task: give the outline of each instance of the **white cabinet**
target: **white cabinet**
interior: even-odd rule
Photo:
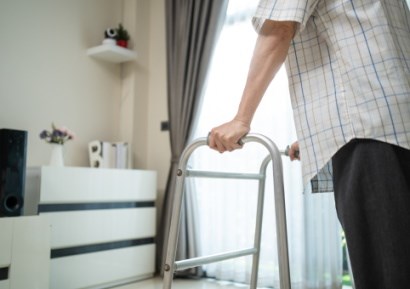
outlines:
[[[37,216],[31,216],[29,217],[22,217],[0,218],[0,289],[20,289],[24,288],[37,289],[44,289],[49,288],[50,248],[50,227],[45,218]]]
[[[156,211],[155,207],[156,193],[156,173],[152,171],[136,170],[102,169],[67,167],[42,167],[40,168],[29,168],[27,172],[25,214],[36,213],[35,210],[51,224],[51,257],[50,288],[55,289],[96,288],[104,288],[153,276],[155,267],[155,245],[154,241],[156,224]]]

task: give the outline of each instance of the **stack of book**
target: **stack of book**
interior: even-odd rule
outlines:
[[[89,152],[90,166],[94,168],[118,168],[123,169],[130,168],[130,162],[129,158],[130,156],[128,143],[124,142],[113,142],[100,141],[96,140],[89,143]]]

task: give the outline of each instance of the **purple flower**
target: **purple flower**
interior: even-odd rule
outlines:
[[[54,143],[63,145],[65,142],[74,138],[74,133],[64,127],[60,128],[57,128],[52,122],[52,128],[51,132],[44,130],[39,134],[40,138],[45,140],[46,142],[50,143]]]
[[[44,139],[48,137],[48,132],[45,130],[44,130],[39,134],[41,135],[39,135],[41,139]]]

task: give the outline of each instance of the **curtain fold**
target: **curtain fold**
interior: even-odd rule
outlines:
[[[179,158],[188,141],[193,121],[202,93],[215,41],[222,25],[226,10],[228,0],[165,0],[166,28],[168,95],[168,112],[170,127],[171,162],[163,205],[161,220],[158,233],[157,246],[157,268],[161,270],[166,251],[175,185],[175,179]],[[197,255],[196,237],[193,228],[194,213],[189,203],[189,194],[187,193],[182,206],[180,231],[178,239],[177,260],[193,257]],[[199,270],[190,270],[181,274],[186,275],[196,275],[200,274]]]

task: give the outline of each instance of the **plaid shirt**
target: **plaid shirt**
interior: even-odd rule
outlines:
[[[331,158],[341,147],[354,138],[373,139],[401,146],[410,150],[410,14],[405,0],[262,0],[253,19],[254,28],[259,31],[265,19],[294,21],[299,23],[298,31],[291,45],[286,63],[297,131],[301,152],[303,176],[305,185],[310,181],[314,192],[333,191]]]

